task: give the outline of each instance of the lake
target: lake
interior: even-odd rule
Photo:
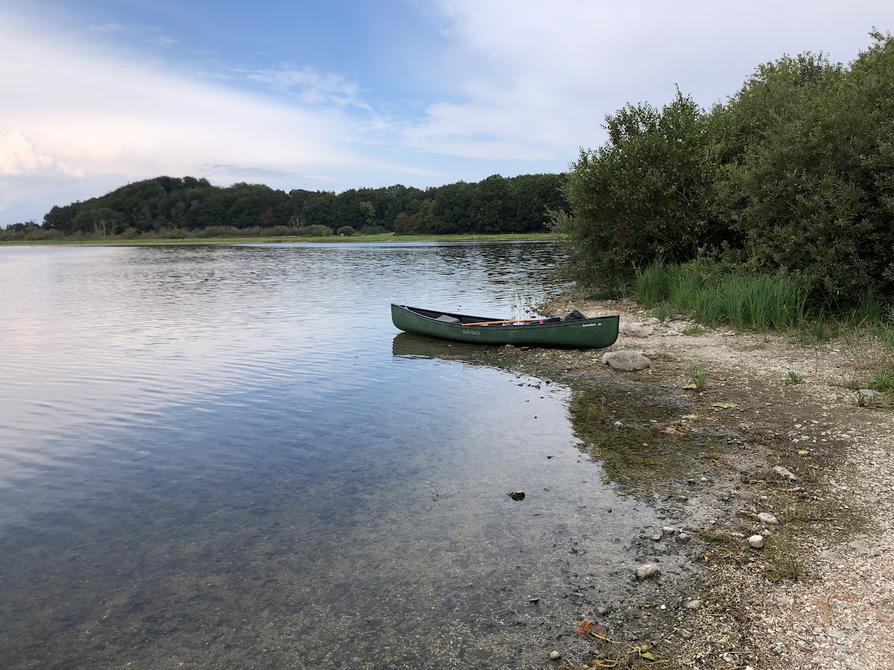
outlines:
[[[563,251],[555,243],[266,245],[222,247],[70,248],[0,248],[0,668],[269,668],[398,668],[539,667],[582,613],[617,600],[630,563],[623,550],[635,530],[657,523],[654,510],[606,483],[599,463],[581,453],[569,415],[568,388],[449,355],[456,345],[399,334],[390,322],[389,302],[484,314],[510,315],[556,286],[551,278]],[[529,495],[517,503],[506,494],[520,487]]]

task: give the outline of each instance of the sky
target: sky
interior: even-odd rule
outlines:
[[[51,206],[89,198],[136,180],[160,175],[205,177],[218,186],[244,181],[276,187],[333,190],[400,183],[422,187],[485,177],[566,170],[581,149],[599,146],[604,140],[603,117],[629,102],[667,103],[678,87],[706,107],[732,96],[757,65],[787,53],[824,52],[834,61],[848,62],[870,43],[869,30],[894,31],[894,3],[889,0],[720,2],[714,1],[485,0],[275,1],[238,2],[195,0],[0,0],[0,225],[32,219],[39,222]]]

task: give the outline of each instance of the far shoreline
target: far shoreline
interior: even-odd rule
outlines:
[[[342,236],[333,235],[311,237],[289,236],[210,237],[172,238],[130,238],[31,240],[12,240],[0,241],[0,247],[45,246],[167,246],[230,245],[287,243],[315,243],[330,244],[391,242],[395,243],[414,242],[498,241],[559,241],[565,237],[558,233],[505,233],[495,234],[397,235],[390,233],[383,234]]]

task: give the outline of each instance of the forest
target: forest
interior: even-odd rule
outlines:
[[[287,192],[259,184],[238,183],[225,188],[212,185],[205,179],[190,177],[160,177],[132,183],[99,197],[50,209],[40,225],[34,222],[13,224],[0,232],[0,239],[53,239],[155,236],[163,237],[256,235],[275,236],[314,236],[392,233],[400,234],[511,233],[544,232],[551,216],[566,208],[563,190],[567,177],[561,174],[537,174],[506,178],[496,174],[476,183],[459,182],[425,189],[397,185],[381,188],[350,189],[340,193],[297,189]]]

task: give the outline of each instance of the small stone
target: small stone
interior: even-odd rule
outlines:
[[[776,516],[769,512],[762,512],[757,515],[757,519],[763,523],[773,525],[777,525],[779,522]]]
[[[751,536],[747,540],[749,546],[755,549],[759,549],[763,548],[764,544],[764,538],[761,534],[756,534]]]
[[[646,563],[637,567],[635,572],[637,580],[657,579],[661,573],[660,567],[655,563]]]
[[[691,610],[695,610],[701,608],[701,601],[698,599],[693,599],[685,602],[685,608]]]
[[[613,425],[617,428],[619,428],[623,426],[623,423],[619,420],[617,420],[613,422]]]
[[[609,613],[610,609],[608,606],[601,606],[597,608],[597,613],[601,616],[603,616]]]
[[[650,362],[648,358],[643,355],[642,352],[630,350],[620,350],[605,353],[602,357],[602,363],[617,371],[636,371],[644,369],[650,366]]]
[[[549,653],[549,660],[553,661],[558,660],[561,658],[561,654],[558,650],[554,650]]]
[[[692,537],[687,533],[681,532],[676,536],[675,540],[680,543],[688,543]]]
[[[790,481],[800,481],[799,478],[786,468],[778,465],[773,467],[773,472],[778,476],[782,478],[787,479]]]
[[[657,532],[650,536],[651,541],[658,542],[662,539],[663,535],[661,532]]]
[[[668,526],[664,526],[663,528],[662,526],[662,532],[666,534],[672,534],[676,533],[676,529],[673,527]]]
[[[515,501],[520,501],[524,500],[526,495],[524,491],[520,490],[514,490],[508,494],[511,499]]]
[[[809,455],[809,451],[804,449],[800,450],[798,450],[797,454],[800,456],[807,456]]]
[[[538,597],[531,597],[533,598],[529,598],[529,603],[536,605],[539,604],[540,600],[540,598]]]

